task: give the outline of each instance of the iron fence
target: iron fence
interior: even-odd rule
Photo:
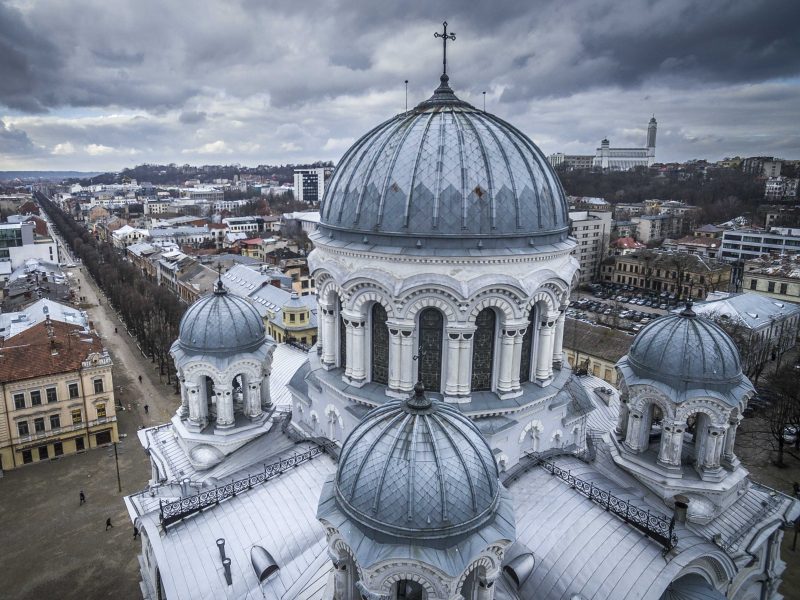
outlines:
[[[609,491],[595,486],[594,482],[585,481],[573,475],[570,471],[558,467],[554,462],[542,459],[538,462],[544,469],[567,483],[574,489],[597,504],[620,517],[626,522],[635,527],[660,544],[668,551],[675,547],[678,542],[678,538],[674,531],[675,519],[668,519],[664,516],[645,511],[627,501],[617,497]]]
[[[328,443],[314,445],[304,452],[287,457],[276,462],[264,466],[264,471],[248,477],[228,483],[216,488],[170,502],[160,502],[160,519],[164,528],[186,517],[266,482],[299,465],[309,461],[318,456],[328,451]]]

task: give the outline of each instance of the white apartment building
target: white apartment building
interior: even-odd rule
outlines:
[[[800,229],[784,228],[774,228],[769,232],[756,229],[744,229],[724,231],[722,238],[722,251],[720,256],[723,260],[732,261],[746,260],[758,258],[763,255],[772,253],[784,255],[800,253]]]
[[[569,215],[570,223],[570,236],[575,238],[577,245],[571,254],[580,262],[580,283],[588,283],[592,281],[598,276],[601,262],[608,252],[612,221],[611,211],[570,211]]]
[[[294,174],[294,186],[295,200],[310,203],[316,203],[321,201],[324,196],[326,168],[311,168],[309,169],[295,169]]]
[[[58,248],[52,237],[36,236],[35,231],[35,225],[32,221],[22,223],[0,223],[0,273],[10,274],[14,270],[24,265],[25,261],[32,259],[36,259],[42,262],[59,263]]]

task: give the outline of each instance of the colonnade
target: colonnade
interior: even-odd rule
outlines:
[[[242,386],[240,387],[242,398],[241,406],[236,406],[232,381],[213,381],[213,391],[209,386],[206,374],[179,378],[181,392],[181,416],[187,420],[187,426],[199,431],[205,428],[213,420],[217,429],[229,429],[236,426],[236,414],[240,414],[252,421],[257,420],[262,417],[263,412],[271,407],[268,374],[252,380],[247,374],[240,374]],[[214,399],[215,414],[211,414],[210,409],[212,395]]]
[[[563,339],[566,306],[559,310],[539,312],[535,321],[501,322],[495,348],[494,379],[493,390],[503,397],[521,394],[521,379],[531,379],[542,385],[547,385],[553,377],[554,368],[560,368],[563,360]],[[363,314],[344,309],[339,316],[336,305],[320,301],[319,310],[321,317],[319,342],[321,363],[325,369],[344,367],[343,379],[353,386],[360,386],[368,381],[370,355],[376,351],[369,341],[368,309]],[[474,333],[477,329],[473,324],[460,322],[449,324],[445,322],[442,349],[442,387],[441,392],[448,398],[465,398],[470,395]],[[411,392],[417,379],[418,332],[416,321],[403,319],[388,319],[389,340],[388,357],[388,390],[402,396]],[[528,327],[535,327],[531,361],[532,371],[530,377],[520,377],[523,342]],[[345,351],[344,364],[340,364],[339,350],[340,336],[344,336]]]
[[[737,464],[738,460],[734,453],[735,436],[741,419],[734,411],[729,416],[726,423],[712,422],[710,417],[704,413],[698,413],[694,444],[694,463],[701,476],[708,475],[713,477],[720,472],[723,463],[730,465]],[[648,404],[643,408],[630,409],[628,402],[620,402],[619,419],[615,433],[623,439],[626,449],[635,453],[642,453],[648,450],[652,419],[652,405]],[[677,471],[681,470],[683,447],[687,425],[686,420],[676,420],[665,417],[662,423],[657,462],[663,467]]]

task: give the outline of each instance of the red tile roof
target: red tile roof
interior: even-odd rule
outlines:
[[[87,332],[77,325],[53,321],[51,325],[53,332],[53,338],[48,337],[47,325],[44,321],[0,343],[0,382],[5,383],[50,375],[75,371],[81,367],[81,363],[92,353],[102,352],[103,348],[102,342],[97,334]]]

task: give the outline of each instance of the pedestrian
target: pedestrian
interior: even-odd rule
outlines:
[[[119,332],[118,331],[117,327],[114,328],[115,334]]]
[[[147,404],[144,405],[144,410],[146,414],[149,414],[149,405]]]
[[[79,500],[80,498],[79,506],[84,504],[86,501],[84,492],[81,490],[79,494]]]
[[[142,376],[140,375],[139,374],[138,379],[139,383],[142,383]]]
[[[109,528],[113,528],[113,525],[110,518],[107,518],[106,522],[106,526],[105,530],[107,531]]]
[[[139,531],[135,524],[133,527],[133,540],[135,541],[139,535]]]

